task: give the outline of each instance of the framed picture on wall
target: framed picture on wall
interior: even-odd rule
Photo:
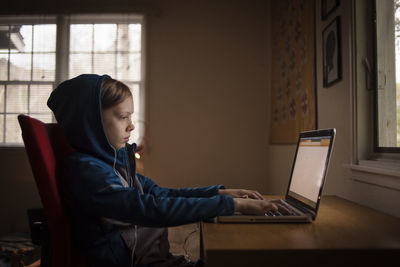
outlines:
[[[323,41],[323,86],[328,87],[338,81],[342,78],[342,73],[341,50],[341,32],[340,17],[336,17],[323,31],[322,35]]]
[[[322,6],[321,4],[322,10],[322,19],[325,20],[339,5],[339,0],[322,0]]]

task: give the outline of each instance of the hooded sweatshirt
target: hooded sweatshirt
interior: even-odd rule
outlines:
[[[132,226],[145,227],[163,227],[174,226],[201,221],[216,216],[234,214],[234,205],[232,197],[218,194],[218,189],[225,188],[221,185],[198,188],[188,188],[176,189],[160,187],[154,182],[148,178],[136,173],[133,155],[137,144],[132,144],[132,149],[123,148],[116,150],[111,146],[106,136],[102,120],[101,93],[102,82],[107,75],[84,74],[61,83],[52,93],[49,98],[47,104],[53,112],[58,123],[64,131],[69,142],[75,151],[68,155],[65,161],[65,173],[62,183],[63,190],[66,197],[71,219],[71,229],[74,241],[84,254],[93,260],[95,266],[130,266],[131,255],[129,242],[123,233],[132,233]],[[137,238],[136,253],[145,253],[148,247],[154,247],[154,242],[144,236]],[[144,255],[136,254],[135,258],[140,258]]]

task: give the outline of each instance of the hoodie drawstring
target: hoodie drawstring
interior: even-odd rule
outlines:
[[[137,241],[137,225],[134,225],[134,242],[131,253],[131,267],[135,266],[134,265],[134,255],[136,247]],[[120,176],[120,175],[116,169],[116,163],[117,153],[115,148],[113,147],[112,147],[114,151],[114,156],[113,169],[115,173],[119,178]]]

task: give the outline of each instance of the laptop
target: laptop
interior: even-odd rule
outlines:
[[[303,132],[299,134],[296,151],[292,167],[291,174],[286,194],[284,199],[276,199],[274,201],[286,207],[290,212],[285,214],[270,212],[260,216],[235,214],[231,216],[221,216],[213,218],[212,221],[218,223],[275,223],[279,222],[286,223],[292,222],[295,223],[309,223],[316,219],[317,214],[323,188],[328,168],[334,142],[336,129],[325,129],[323,130],[318,130]]]

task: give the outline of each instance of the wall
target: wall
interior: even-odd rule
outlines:
[[[248,187],[257,189],[263,193],[274,193],[269,184],[267,162],[268,101],[269,1],[185,1],[181,0],[157,1],[127,1],[121,0],[111,1],[98,1],[84,0],[75,5],[73,0],[57,3],[50,1],[8,3],[0,10],[1,14],[80,12],[116,12],[143,11],[147,13],[147,58],[146,62],[147,82],[147,128],[148,150],[142,159],[145,174],[161,185],[170,187],[187,186],[201,186],[220,183],[230,187]],[[40,206],[40,202],[24,149],[0,149],[0,168],[2,172],[0,183],[0,235],[6,232],[27,230],[26,208]]]
[[[204,1],[200,2],[184,1],[171,1],[161,6],[162,15],[151,20],[149,26],[148,53],[148,89],[147,93],[149,153],[144,159],[145,174],[154,179],[164,186],[197,186],[220,183],[230,187],[243,187],[248,186],[267,192],[268,188],[265,183],[267,155],[265,149],[267,128],[268,50],[268,6],[261,1],[231,4],[225,1]]]
[[[391,177],[361,172],[353,170],[350,166],[357,161],[357,152],[362,159],[368,152],[368,144],[365,144],[366,140],[371,140],[368,131],[371,131],[368,120],[372,120],[370,106],[356,102],[354,97],[361,97],[364,102],[369,100],[370,95],[366,94],[365,75],[365,68],[362,61],[365,56],[371,53],[367,48],[359,47],[356,51],[353,47],[355,41],[353,34],[364,36],[371,33],[371,29],[359,29],[353,32],[353,25],[352,20],[354,8],[353,4],[357,3],[358,8],[365,8],[361,1],[341,1],[338,9],[325,21],[321,21],[321,1],[316,1],[316,40],[322,40],[322,30],[337,16],[341,17],[342,40],[342,58],[343,76],[341,80],[328,88],[323,88],[322,71],[322,43],[317,41],[316,51],[317,55],[317,86],[318,124],[319,128],[330,128],[335,127],[337,131],[336,141],[324,190],[324,194],[336,195],[396,216],[400,217],[400,191],[380,185],[360,181],[368,179],[384,179],[393,184]],[[268,176],[272,179],[270,183],[272,192],[285,193],[287,179],[290,173],[290,168],[295,146],[283,146],[267,145],[267,152],[269,157]],[[359,149],[355,148],[356,140],[365,146]],[[361,17],[362,13],[356,13],[361,24],[365,23]],[[359,81],[354,80],[355,75],[359,75]],[[355,61],[357,72],[353,69]]]
[[[1,172],[0,181],[0,234],[21,231],[27,231],[27,208],[32,208],[41,207],[40,197],[39,196],[32,175],[29,163],[24,148],[10,149],[12,148],[0,148],[0,168]]]
[[[365,179],[393,179],[386,176],[370,174],[352,170],[349,165],[356,163],[358,159],[363,159],[361,155],[357,155],[356,142],[365,138],[368,134],[362,130],[372,117],[362,119],[356,116],[360,113],[369,114],[371,107],[359,108],[360,102],[356,97],[366,91],[365,78],[366,69],[361,60],[372,51],[362,51],[363,43],[362,39],[358,39],[357,50],[355,37],[360,38],[364,34],[371,34],[372,29],[361,29],[358,25],[356,30],[352,21],[354,15],[360,22],[361,11],[366,8],[363,1],[342,1],[340,7],[331,18],[337,15],[342,18],[342,47],[343,69],[343,78],[341,82],[327,89],[322,88],[322,72],[317,73],[318,88],[319,124],[321,128],[335,126],[338,131],[337,141],[326,191],[329,194],[335,194],[373,208],[400,217],[400,209],[398,205],[400,201],[400,191],[383,186],[366,182],[359,182]],[[321,33],[330,19],[324,22],[318,21],[317,26],[317,33]],[[321,70],[322,60],[319,56],[317,70]],[[317,55],[322,55],[322,49],[320,45],[317,49]],[[366,23],[361,18],[361,24]],[[319,5],[316,10],[320,10]]]
[[[143,160],[146,174],[163,186],[195,186],[222,183],[230,187],[246,187],[255,188],[266,194],[283,194],[286,189],[295,147],[290,145],[270,145],[268,133],[269,126],[270,36],[270,1],[146,1],[146,3],[121,0],[110,2],[85,0],[76,5],[71,1],[59,4],[52,1],[33,2],[29,1],[8,2],[0,12],[6,14],[45,12],[49,13],[66,12],[93,12],[144,11],[149,12],[147,27],[148,32],[147,69],[147,132],[149,149]],[[321,60],[322,46],[317,42],[317,69],[318,123],[320,128],[336,127],[337,131],[336,143],[324,194],[335,194],[362,204],[400,216],[399,208],[395,204],[400,202],[400,191],[358,182],[354,178],[366,174],[351,171],[348,167],[353,161],[353,109],[354,82],[352,78],[352,44],[351,31],[352,1],[341,1],[340,7],[324,23],[320,18],[320,1],[316,1],[317,40],[321,40],[321,32],[335,15],[342,16],[342,41],[343,79],[328,89],[322,87]],[[0,233],[27,230],[26,219],[26,208],[40,205],[24,150],[2,149],[0,153],[0,168],[2,172],[0,183]]]

